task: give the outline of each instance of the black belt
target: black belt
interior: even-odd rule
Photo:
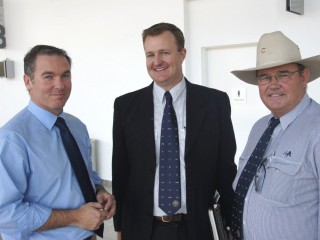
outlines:
[[[187,215],[185,214],[177,214],[175,215],[171,216],[173,217],[167,216],[154,216],[154,220],[163,222],[167,223],[165,222],[182,222],[187,220]]]

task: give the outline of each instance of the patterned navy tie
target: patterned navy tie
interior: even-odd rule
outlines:
[[[172,97],[169,91],[165,93],[166,102],[163,115],[161,133],[160,148],[159,189],[159,207],[169,216],[174,215],[181,207],[181,195],[180,172],[179,140],[177,121],[176,115],[172,103]]]
[[[93,202],[97,202],[96,196],[92,185],[90,179],[86,166],[79,148],[73,136],[65,122],[64,118],[58,117],[55,124],[60,130],[60,133],[62,140],[64,146],[68,156],[75,175],[79,184],[81,190],[86,203]],[[100,228],[94,231],[98,236],[103,237],[104,224],[100,224]]]
[[[236,188],[235,195],[233,204],[232,215],[231,228],[231,232],[235,240],[239,240],[243,239],[242,219],[243,215],[244,201],[249,187],[253,179],[258,167],[261,162],[266,149],[268,145],[273,132],[276,126],[280,123],[279,119],[272,118],[268,127],[263,134],[260,139],[251,155],[240,176]]]

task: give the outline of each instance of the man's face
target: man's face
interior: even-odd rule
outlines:
[[[272,78],[269,84],[263,85],[259,85],[259,80],[258,82],[260,97],[263,102],[270,111],[277,117],[281,117],[292,110],[301,100],[305,94],[306,90],[307,83],[309,79],[309,70],[305,69],[300,72],[296,72],[298,68],[297,64],[288,64],[277,67],[261,70],[258,71],[258,76],[273,76],[277,75],[280,76],[287,73],[291,73],[289,77],[285,77],[283,81],[275,79],[275,77]]]
[[[38,55],[35,61],[34,73],[34,77],[32,80],[28,75],[24,75],[24,81],[33,102],[44,109],[56,115],[58,115],[62,112],[63,108],[69,97],[71,92],[71,67],[69,63],[65,57],[56,55],[49,56],[47,55]]]
[[[144,43],[144,47],[146,58],[146,64],[148,72],[150,76],[155,82],[159,86],[166,90],[169,90],[182,80],[183,76],[182,69],[182,64],[185,58],[186,54],[186,50],[185,48],[180,51],[178,51],[177,45],[173,33],[166,31],[161,34],[157,36],[147,36]]]

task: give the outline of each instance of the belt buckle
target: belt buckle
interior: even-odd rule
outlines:
[[[161,216],[161,221],[165,223],[172,222],[170,220],[166,220],[166,217],[168,216]]]

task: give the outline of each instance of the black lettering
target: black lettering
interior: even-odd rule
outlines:
[[[0,23],[0,49],[3,48],[7,47],[6,46],[5,30],[4,25],[3,27]]]

